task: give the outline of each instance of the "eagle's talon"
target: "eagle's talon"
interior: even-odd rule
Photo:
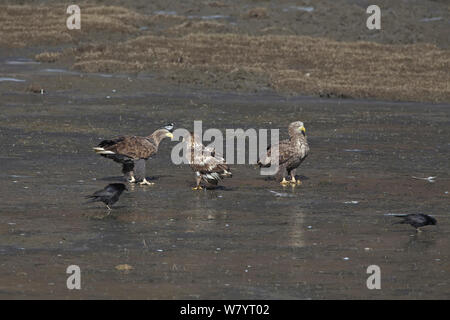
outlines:
[[[298,179],[297,181],[296,179],[296,184],[299,185],[303,184],[302,183],[300,179]]]
[[[279,183],[284,186],[290,184],[289,180],[288,182],[284,177],[283,180]]]
[[[136,179],[132,176],[129,180],[128,178],[128,182],[131,183],[135,183],[136,181]]]
[[[154,183],[153,182],[149,182],[145,179],[141,182],[139,182],[139,185],[154,185]]]
[[[198,187],[193,187],[192,190],[200,190],[204,189],[200,186],[196,186]]]

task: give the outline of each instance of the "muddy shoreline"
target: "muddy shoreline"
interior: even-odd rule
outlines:
[[[292,97],[288,98],[275,94],[230,94],[219,92],[148,88],[149,79],[101,77],[102,87],[94,87],[100,77],[93,75],[42,75],[47,83],[58,82],[77,83],[63,92],[50,91],[43,95],[30,92],[2,92],[0,131],[5,152],[2,158],[0,221],[1,245],[0,298],[53,298],[241,299],[311,299],[448,298],[448,195],[450,180],[448,163],[449,105]],[[156,184],[151,187],[137,187],[122,196],[109,218],[101,205],[83,205],[83,196],[121,178],[119,166],[94,154],[90,148],[102,139],[120,134],[146,134],[166,121],[174,121],[177,126],[192,129],[193,120],[203,120],[206,128],[279,128],[285,136],[286,115],[305,121],[312,152],[298,173],[303,179],[303,186],[287,189],[260,176],[252,166],[233,166],[234,176],[223,183],[223,188],[196,193],[191,190],[194,180],[189,167],[170,164],[170,152],[173,142],[164,142],[158,155],[149,164],[148,175]],[[417,236],[409,226],[394,225],[386,213],[424,212],[436,216],[440,224]],[[65,286],[65,267],[77,263],[83,270],[83,290],[70,293]],[[383,291],[374,292],[364,287],[367,264],[379,264],[383,271]],[[125,273],[114,269],[119,264],[130,264],[134,269]],[[438,176],[433,183],[411,177]],[[418,272],[422,275],[419,281],[410,281]],[[28,72],[22,70],[22,76],[28,79]]]
[[[39,10],[17,11],[16,17],[0,27],[0,34],[10,33],[10,44],[0,44],[0,142],[2,147],[0,181],[0,299],[449,299],[450,219],[448,209],[450,186],[450,106],[444,81],[448,75],[448,38],[441,37],[449,18],[444,1],[411,1],[415,9],[408,11],[408,3],[393,4],[386,18],[387,32],[374,37],[355,27],[366,1],[326,1],[316,7],[315,1],[297,1],[296,6],[316,8],[311,12],[297,9],[283,13],[292,2],[244,1],[239,5],[227,1],[185,2],[141,1],[110,1],[119,8],[98,8],[99,3],[92,1],[86,31],[77,37],[50,38],[59,15],[45,10],[62,2],[46,1]],[[180,63],[164,68],[137,71],[75,68],[77,54],[106,55],[111,48],[122,49],[117,54],[139,54],[123,44],[148,37],[161,41],[160,49],[189,36],[204,41],[225,33],[229,39],[263,41],[292,36],[313,43],[332,43],[343,50],[351,49],[358,40],[368,41],[363,47],[389,49],[393,56],[404,44],[437,54],[444,68],[415,64],[409,70],[419,67],[413,77],[424,75],[426,93],[411,88],[393,93],[399,101],[389,101],[389,95],[376,94],[365,100],[336,89],[320,96],[320,90],[286,92],[268,84],[269,78],[255,69],[231,73],[187,68],[179,73]],[[122,179],[118,165],[93,153],[91,148],[101,140],[120,135],[147,135],[165,123],[174,122],[176,127],[192,129],[194,120],[203,120],[203,129],[279,128],[283,139],[290,120],[304,121],[312,153],[297,171],[304,184],[286,188],[259,175],[258,169],[248,165],[232,165],[233,176],[215,190],[191,191],[195,179],[189,167],[173,165],[169,155],[176,142],[164,141],[158,154],[147,165],[147,175],[156,185],[148,187],[129,186],[108,217],[102,204],[85,204],[84,196]],[[408,225],[394,225],[390,213],[425,213],[435,216],[439,223],[418,234]],[[382,290],[367,290],[367,266],[375,264],[382,270]],[[81,266],[82,290],[68,290],[66,269],[69,265]],[[27,28],[37,21],[16,18],[39,14],[48,18],[44,29],[35,28],[32,39],[25,37]],[[74,55],[62,54],[54,62],[35,61],[40,53],[70,51],[85,48]],[[95,23],[95,16],[109,14],[115,24]],[[421,23],[420,19],[440,16],[444,19]],[[294,28],[299,20],[304,21],[310,18],[301,30]],[[341,10],[342,21],[332,16],[333,10]],[[177,48],[160,57],[164,59],[178,53]],[[126,263],[133,268],[127,271],[115,268]],[[184,55],[182,66],[189,63],[189,55]],[[221,14],[227,18],[203,19]],[[134,61],[148,61],[146,54]],[[256,7],[267,7],[248,15]],[[320,23],[332,18],[330,26]],[[18,3],[30,7],[30,0]],[[384,81],[382,75],[372,81]],[[427,99],[417,99],[419,92]],[[388,19],[395,16],[398,24]]]

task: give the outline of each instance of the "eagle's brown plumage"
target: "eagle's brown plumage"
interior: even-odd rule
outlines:
[[[133,136],[121,136],[114,139],[101,141],[98,146],[93,148],[96,153],[102,156],[113,160],[123,165],[122,171],[126,177],[131,182],[135,182],[134,171],[138,171],[138,179],[141,184],[150,184],[145,177],[145,161],[147,160],[153,155],[157,153],[160,142],[167,137],[172,138],[173,124],[169,124],[162,128],[157,130],[147,137]]]
[[[272,154],[273,147],[269,146],[267,150],[267,155],[258,162],[259,167],[270,167],[272,156],[278,156],[279,160],[279,168],[276,174],[277,178],[284,184],[292,183],[297,184],[301,184],[301,181],[295,179],[295,171],[309,154],[309,146],[307,140],[305,127],[301,121],[291,122],[288,128],[289,132],[289,139],[280,141],[278,145],[278,154]],[[286,175],[291,175],[291,181],[289,182],[285,180]]]
[[[184,138],[188,144],[188,148],[190,148],[190,154],[189,165],[196,175],[196,186],[194,190],[203,189],[200,185],[202,181],[213,185],[217,185],[219,181],[226,177],[231,177],[232,174],[229,167],[225,162],[225,161],[220,155],[216,154],[215,150],[209,147],[205,147],[202,143],[200,138],[191,133],[191,134]]]

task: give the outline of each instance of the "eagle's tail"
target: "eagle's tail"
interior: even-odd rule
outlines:
[[[261,168],[262,167],[268,167],[271,165],[264,164],[260,161],[258,161],[257,164],[257,166]]]
[[[263,167],[265,168],[270,167],[271,164],[270,157],[263,157],[262,159],[260,158],[257,162],[257,166],[261,167],[259,168]]]
[[[93,149],[97,154],[104,155],[108,155],[115,154],[114,152],[107,150],[101,147],[94,147]]]
[[[227,165],[223,164],[218,167],[222,170],[221,171],[211,172],[203,174],[202,177],[204,181],[214,185],[217,185],[219,181],[223,179],[228,177],[232,178],[232,173],[230,169]]]
[[[220,176],[223,178],[228,177],[232,177],[232,173],[229,167],[227,166],[229,165],[223,165],[221,166],[222,172],[220,172]]]
[[[202,176],[203,180],[208,183],[215,185],[217,185],[220,180],[222,180],[222,178],[220,174],[216,172],[212,172],[214,173],[207,173],[203,175]]]

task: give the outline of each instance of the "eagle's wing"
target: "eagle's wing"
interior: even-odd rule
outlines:
[[[223,178],[228,176],[232,176],[229,166],[225,163],[225,159],[216,154],[214,148],[209,147],[205,147],[200,141],[194,140],[191,145],[191,158],[190,165],[193,171],[198,172],[201,174],[203,180],[210,183],[216,185]]]
[[[229,171],[229,166],[225,163],[224,159],[216,156],[215,157],[211,156],[205,156],[204,163],[204,169],[203,171],[207,173],[215,172],[222,173],[226,171]]]
[[[219,181],[228,176],[232,176],[231,172],[228,166],[225,162],[223,158],[220,158],[206,155],[203,161],[204,165],[197,169],[201,173],[202,179],[209,183],[217,185]]]
[[[116,137],[118,138],[108,140],[104,140],[99,143],[98,147],[107,148],[111,147],[123,141],[126,137],[122,136],[120,137]]]
[[[207,153],[208,155],[209,153],[212,157],[216,156],[215,148],[211,146],[207,146],[209,147],[204,147],[203,151]]]
[[[98,146],[99,147],[94,148],[95,152],[107,157],[113,157],[121,156],[133,159],[146,159],[157,152],[157,147],[145,138],[136,136],[124,136],[115,139],[102,141]]]
[[[269,146],[267,149],[267,153],[265,157],[263,156],[258,163],[261,166],[266,167],[270,166],[272,156],[278,156],[279,158],[279,165],[280,165],[288,161],[292,156],[292,151],[291,146],[289,142],[289,140],[283,140],[279,142],[278,147],[278,153],[276,153],[274,149],[275,149],[274,146]]]

